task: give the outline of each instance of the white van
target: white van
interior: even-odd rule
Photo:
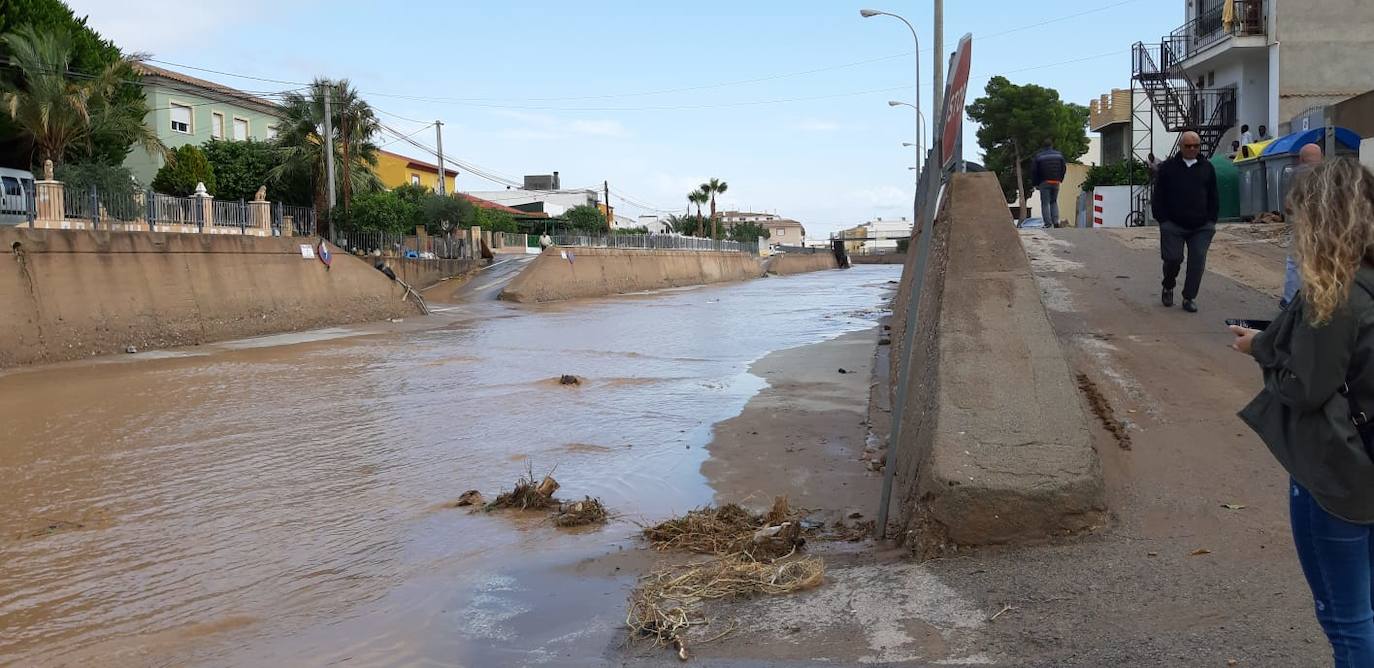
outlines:
[[[0,224],[9,225],[26,224],[33,210],[35,190],[33,173],[27,171],[0,167]]]

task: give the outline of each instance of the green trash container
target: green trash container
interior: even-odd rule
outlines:
[[[1240,215],[1240,180],[1239,171],[1233,161],[1224,156],[1218,155],[1210,158],[1216,175],[1219,203],[1218,216],[1219,220],[1238,219]]]

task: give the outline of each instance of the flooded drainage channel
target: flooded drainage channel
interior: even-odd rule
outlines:
[[[7,480],[0,495],[0,664],[325,665],[402,665],[428,661],[462,665],[598,665],[624,638],[626,595],[650,555],[635,537],[638,527],[713,501],[716,481],[702,472],[714,425],[735,416],[767,382],[747,371],[763,355],[873,328],[900,266],[876,266],[532,308],[485,302],[435,315],[438,328],[265,347],[237,346],[202,354],[158,354],[136,361],[79,363],[0,374],[0,420],[6,428],[0,458]],[[490,500],[531,469],[537,477],[554,470],[564,499],[600,498],[613,515],[606,525],[560,530],[539,512],[472,513],[449,507],[465,489],[480,489]]]

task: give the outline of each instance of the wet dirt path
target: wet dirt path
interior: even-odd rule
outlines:
[[[714,425],[735,416],[767,382],[747,369],[766,354],[872,328],[897,267],[873,267],[538,307],[483,303],[393,325],[22,370],[0,375],[0,468],[7,474],[0,505],[0,664],[41,665],[417,665],[602,665],[618,652],[625,594],[642,557],[632,536],[638,523],[711,502],[717,491],[701,471]],[[563,497],[600,496],[619,516],[600,531],[557,531],[540,516],[474,515],[442,507],[468,488],[496,494],[530,466],[540,473],[556,467]],[[557,385],[564,372],[584,378],[579,387]]]

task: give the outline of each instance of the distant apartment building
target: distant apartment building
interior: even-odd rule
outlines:
[[[1100,150],[1100,160],[1102,165],[1111,165],[1123,162],[1134,150],[1136,160],[1145,161],[1152,152],[1161,160],[1169,155],[1176,141],[1177,133],[1170,131],[1164,122],[1154,111],[1149,98],[1143,90],[1136,90],[1132,99],[1132,89],[1114,89],[1109,93],[1089,102],[1089,130],[1097,134]],[[1092,156],[1084,156],[1080,161],[1091,165]]]
[[[845,249],[852,254],[879,254],[896,252],[900,240],[911,238],[912,222],[903,216],[897,219],[886,219],[879,217],[860,225],[840,231],[837,235],[844,239]]]
[[[770,245],[777,245],[782,244],[796,246],[802,246],[805,235],[805,228],[800,222],[770,213],[731,211],[726,211],[718,214],[722,223],[727,230],[740,223],[756,223],[768,231]]]
[[[1248,125],[1257,138],[1259,125],[1265,125],[1272,137],[1287,133],[1289,121],[1312,107],[1329,105],[1374,88],[1374,3],[1361,0],[1183,0],[1184,24],[1156,42],[1136,44],[1133,50],[1133,76],[1136,86],[1149,96],[1155,112],[1171,132],[1194,128],[1202,136],[1205,154],[1228,150],[1232,141],[1240,136],[1240,125]]]
[[[134,68],[141,76],[144,93],[149,112],[145,121],[168,148],[174,149],[189,144],[200,145],[212,139],[241,141],[250,139],[266,141],[276,137],[275,126],[281,121],[282,111],[276,103],[223,85],[144,63],[135,63]],[[135,147],[123,163],[144,186],[150,184],[157,172],[166,163],[163,156]]]

